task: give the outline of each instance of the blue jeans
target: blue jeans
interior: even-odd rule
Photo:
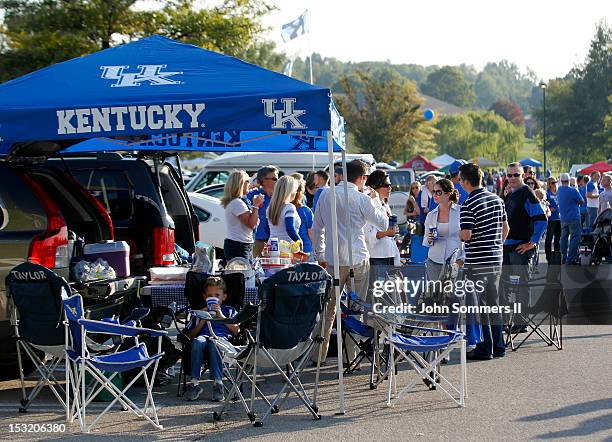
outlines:
[[[205,352],[208,356],[208,361],[210,380],[222,381],[223,377],[223,367],[220,355],[215,348],[214,344],[212,344],[207,336],[199,336],[191,341],[191,369],[190,374],[192,378],[199,378],[205,356]]]
[[[568,264],[572,264],[576,261],[581,240],[581,227],[580,220],[573,220],[569,221],[561,221],[561,227],[560,250],[564,259],[564,262]],[[569,246],[568,243],[568,238],[569,240]]]
[[[598,213],[598,208],[594,207],[589,207],[587,208],[588,214],[588,220],[587,227],[592,227],[596,220]]]

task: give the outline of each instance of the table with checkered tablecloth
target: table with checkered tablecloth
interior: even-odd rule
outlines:
[[[142,288],[141,296],[149,300],[148,304],[152,307],[159,306],[167,307],[174,302],[179,310],[189,307],[188,301],[185,295],[185,288],[184,284],[172,284],[170,285],[154,285],[146,286]],[[251,303],[255,305],[259,303],[257,287],[247,287],[245,290],[245,295],[243,300],[243,304]]]

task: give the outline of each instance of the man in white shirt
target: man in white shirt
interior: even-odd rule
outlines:
[[[364,230],[365,223],[370,223],[381,231],[388,229],[388,215],[381,202],[377,193],[373,189],[365,188],[367,193],[363,193],[369,170],[369,165],[361,160],[353,160],[347,164],[347,178],[349,182],[341,182],[336,188],[336,212],[338,216],[338,235],[335,239],[338,243],[340,273],[338,276],[341,289],[346,285],[350,290],[349,267],[349,240],[352,247],[352,257],[354,273],[356,295],[361,299],[365,300],[369,281],[369,253],[367,248]],[[333,275],[333,265],[331,201],[331,189],[326,189],[321,194],[316,207],[313,226],[314,240],[313,245],[319,264],[325,268]],[[325,339],[322,349],[322,362],[326,359],[330,335],[336,311],[336,303],[333,295],[327,305],[324,335]],[[345,198],[345,185],[348,192],[348,204]],[[319,355],[313,352],[313,360]],[[351,228],[349,236],[348,222]]]
[[[605,209],[612,208],[612,175],[608,174],[604,174],[601,179],[601,184],[605,191],[599,194],[599,205],[598,214],[602,213]]]

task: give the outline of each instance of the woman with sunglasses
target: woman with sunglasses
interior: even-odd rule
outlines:
[[[370,256],[370,266],[388,266],[399,265],[399,251],[394,238],[398,230],[398,226],[393,226],[384,231],[380,231],[374,226],[367,224],[364,228],[366,239],[366,243]],[[387,203],[391,189],[391,184],[388,176],[386,172],[382,170],[376,170],[369,175],[365,185],[370,187],[378,193],[383,206],[389,217],[393,215]]]
[[[538,182],[532,177],[530,176],[524,179],[525,186],[526,184],[531,190],[535,191],[535,190],[540,188],[540,186]]]
[[[463,265],[463,246],[459,236],[460,230],[460,218],[459,193],[450,180],[446,179],[440,179],[433,185],[433,197],[438,205],[427,214],[425,222],[425,234],[422,245],[429,248],[426,264],[428,279],[433,281],[438,280],[444,264],[456,249],[460,249],[458,264]]]
[[[556,252],[560,251],[560,243],[561,227],[560,216],[557,197],[557,182],[556,177],[552,176],[547,179],[547,189],[546,194],[551,214],[548,219],[545,241],[545,253],[547,262],[550,262],[551,254],[553,250]]]

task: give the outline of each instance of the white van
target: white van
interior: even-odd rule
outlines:
[[[232,153],[223,153],[217,158],[208,162],[205,166],[186,186],[186,190],[190,192],[196,192],[212,184],[224,184],[232,170],[244,170],[251,176],[262,167],[270,164],[276,166],[284,174],[302,173],[305,177],[309,172],[328,168],[329,162],[328,154],[324,152],[308,153]],[[346,154],[347,161],[359,158],[371,164],[375,164],[374,157],[370,154]],[[336,160],[341,159],[340,155],[335,155]]]

